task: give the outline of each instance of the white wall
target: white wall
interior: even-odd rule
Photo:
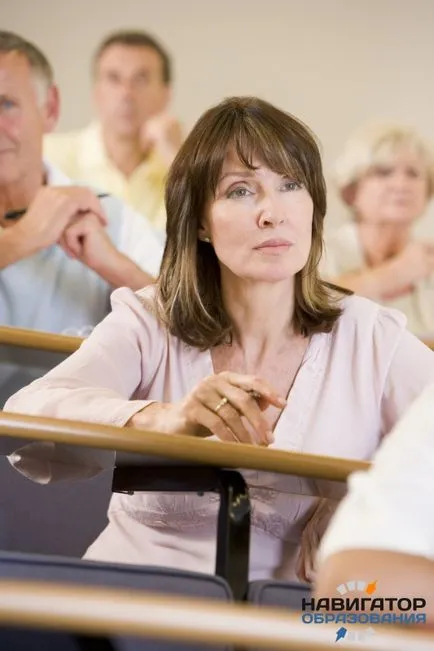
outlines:
[[[256,94],[299,116],[312,127],[322,142],[327,171],[350,132],[362,122],[376,120],[400,120],[414,126],[434,141],[434,82],[432,75],[434,60],[434,0],[175,0],[0,0],[1,28],[14,30],[33,40],[43,48],[54,64],[63,99],[62,130],[84,125],[92,114],[89,92],[89,61],[96,43],[111,30],[123,27],[143,28],[160,37],[174,56],[176,77],[174,108],[188,129],[205,108],[230,94]],[[331,187],[328,223],[335,225],[343,213]]]

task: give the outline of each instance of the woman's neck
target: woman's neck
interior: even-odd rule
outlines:
[[[289,341],[294,338],[293,318],[294,314],[294,284],[292,280],[278,283],[237,282],[228,284],[222,283],[222,293],[224,305],[233,325],[233,345],[242,351],[244,357],[249,366],[257,367],[270,351],[276,352]]]
[[[411,237],[411,224],[400,224],[383,222],[381,223],[373,223],[359,220],[358,225],[360,240],[367,264],[374,267],[379,265],[402,251],[408,243]]]

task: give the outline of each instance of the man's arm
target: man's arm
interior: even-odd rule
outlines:
[[[112,257],[108,264],[103,263],[100,267],[96,267],[95,271],[115,289],[121,287],[127,287],[135,291],[155,282],[154,278],[143,270],[129,258],[118,251],[116,256]]]
[[[94,214],[90,213],[78,218],[71,226],[67,228],[60,242],[67,254],[83,263],[90,268],[114,288],[127,287],[135,291],[154,282],[153,276],[139,266],[126,254],[115,247],[108,234],[106,228],[102,225]]]
[[[331,278],[331,282],[339,286],[349,289],[358,295],[363,296],[372,300],[382,300],[385,296],[394,294],[400,291],[404,288],[404,284],[400,283],[393,265],[389,261],[377,267],[369,268],[347,273]]]
[[[93,211],[95,221],[102,227],[107,223],[99,201],[95,195],[88,188],[42,186],[25,213],[17,222],[12,225],[0,230],[0,270],[58,242],[67,227],[79,215]]]
[[[22,231],[16,225],[0,230],[0,270],[4,269],[9,266],[27,257],[33,253],[32,248],[29,242],[29,238],[23,237]]]

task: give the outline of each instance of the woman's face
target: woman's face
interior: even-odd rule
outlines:
[[[252,161],[257,169],[251,170],[245,167],[232,151],[227,157],[222,169],[215,196],[210,204],[200,234],[209,236],[221,267],[222,274],[255,281],[274,282],[291,279],[305,266],[309,255],[312,236],[313,202],[307,190],[292,179],[278,174],[264,166],[260,161]]]
[[[409,150],[401,149],[396,152],[389,164],[374,167],[357,183],[352,206],[358,217],[364,221],[406,223],[412,222],[424,212],[428,201],[428,178],[426,165],[421,157]]]

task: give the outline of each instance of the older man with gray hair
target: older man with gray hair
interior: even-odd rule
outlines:
[[[75,185],[57,170],[42,161],[43,134],[53,129],[59,115],[59,95],[48,60],[37,47],[15,34],[2,31],[0,37],[0,317],[2,324],[60,332],[72,328],[80,329],[96,325],[107,313],[111,288],[122,286],[138,289],[152,282],[159,269],[162,247],[152,228],[143,217],[136,214],[119,200],[107,195],[99,198],[93,189]]]
[[[43,161],[43,135],[54,128],[59,114],[59,96],[50,63],[37,47],[16,34],[0,30],[0,325],[24,327],[60,333],[86,335],[110,310],[110,294],[112,289],[123,285],[135,291],[152,282],[158,273],[162,254],[162,245],[148,221],[118,199],[90,188],[76,185],[62,173]],[[39,368],[32,368],[23,380],[20,360],[11,351],[0,370],[2,382],[12,382],[15,388],[39,374]]]

